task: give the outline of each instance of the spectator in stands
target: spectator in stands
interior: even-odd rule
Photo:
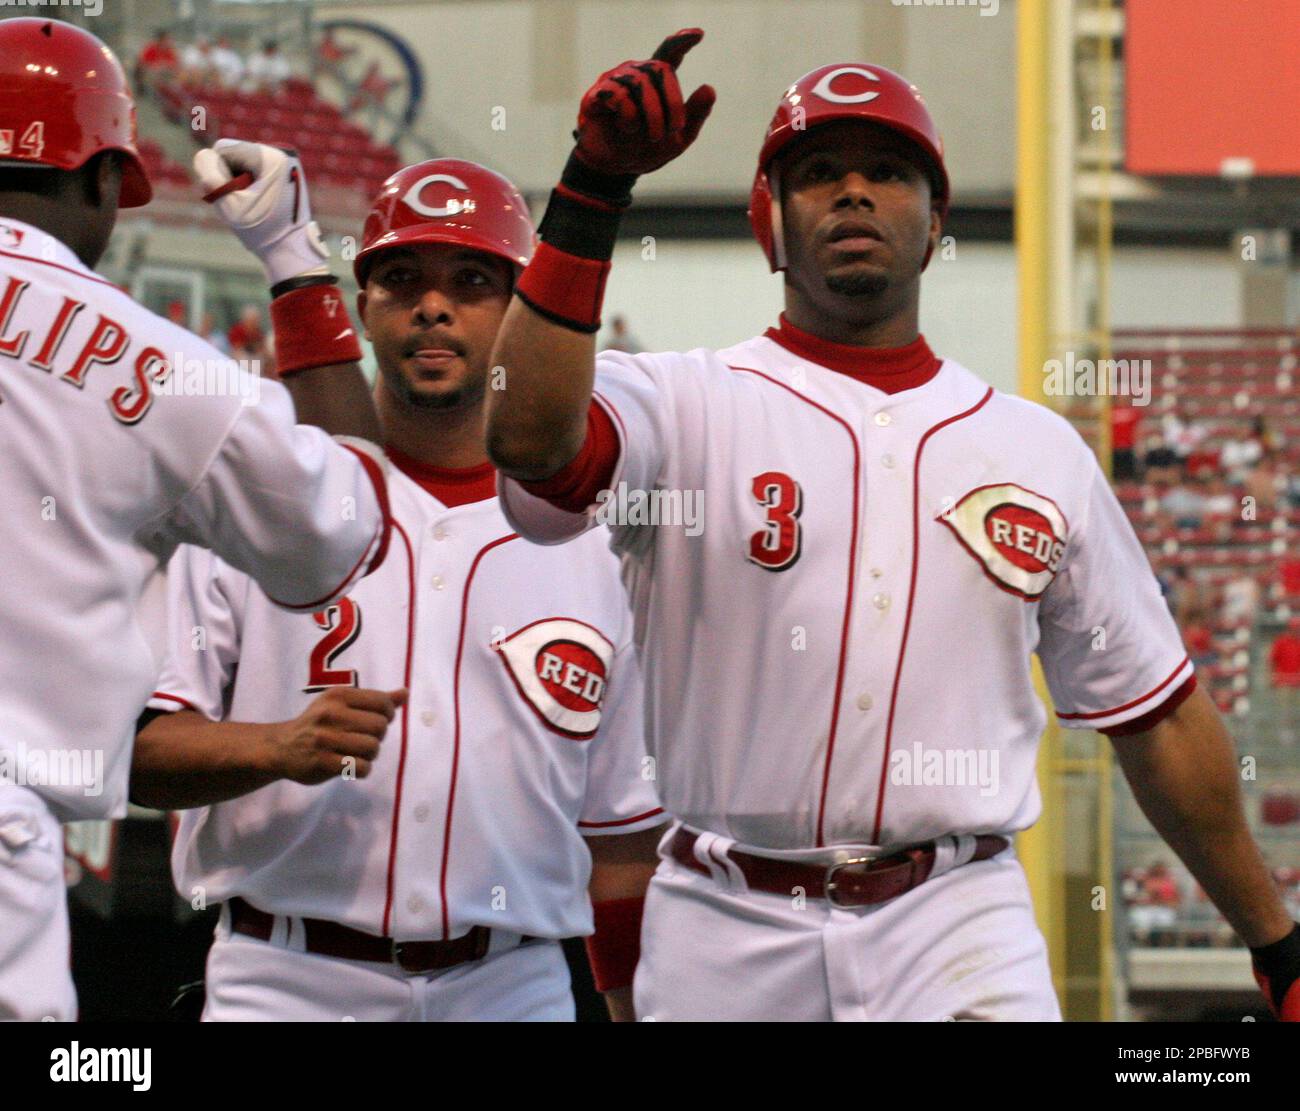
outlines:
[[[1300,617],[1291,620],[1286,629],[1276,637],[1270,649],[1269,659],[1274,689],[1285,699],[1285,704],[1289,707],[1293,706],[1300,688]]]
[[[611,331],[604,346],[609,350],[614,350],[630,354],[637,354],[644,350],[639,341],[631,334],[625,317],[620,314],[613,317],[611,321]]]
[[[1283,595],[1289,598],[1300,597],[1300,557],[1290,556],[1281,561],[1278,566],[1279,578]]]
[[[183,328],[188,328],[188,314],[187,307],[184,301],[177,299],[173,299],[166,305],[166,317],[172,323]]]
[[[1176,481],[1182,475],[1178,457],[1165,441],[1161,433],[1155,433],[1145,437],[1143,463],[1146,480],[1155,483]]]
[[[1195,529],[1200,527],[1206,512],[1206,498],[1194,482],[1177,483],[1170,487],[1160,500],[1160,509],[1170,515],[1178,528]]]
[[[266,333],[262,326],[260,308],[254,304],[248,304],[243,309],[240,317],[227,333],[231,356],[240,360],[252,360],[261,358],[266,340]]]
[[[172,80],[178,71],[180,63],[177,53],[168,31],[164,29],[158,29],[152,38],[142,48],[137,58],[136,71],[136,84],[139,89],[153,89]]]
[[[1115,481],[1129,481],[1137,477],[1136,446],[1142,415],[1136,406],[1112,404],[1110,412],[1111,424],[1112,474]]]
[[[200,337],[226,355],[231,355],[231,346],[227,337],[216,325],[214,315],[210,312],[205,312],[202,316],[198,333]]]
[[[1213,645],[1212,631],[1205,619],[1197,618],[1188,623],[1183,629],[1184,640],[1192,663],[1197,668],[1212,666],[1218,662],[1218,655]]]
[[[1182,912],[1183,941],[1190,947],[1207,947],[1215,944],[1221,927],[1226,928],[1226,923],[1199,883],[1194,883],[1192,898]]]
[[[1185,568],[1176,565],[1166,570],[1157,574],[1157,579],[1166,603],[1175,619],[1180,624],[1179,615],[1184,596],[1187,589],[1188,575]]]
[[[1181,898],[1177,883],[1167,866],[1158,860],[1143,874],[1140,870],[1136,873],[1139,889],[1135,904],[1129,911],[1136,942],[1140,944],[1171,944],[1174,940],[1173,932],[1176,926]]]
[[[218,38],[216,47],[212,52],[212,64],[217,83],[226,88],[238,88],[243,82],[246,67],[240,54],[234,50],[228,36],[223,35]]]
[[[1260,590],[1258,583],[1252,576],[1242,575],[1227,582],[1224,587],[1222,615],[1225,622],[1232,625],[1245,624],[1252,624],[1259,604]]]
[[[210,84],[214,76],[213,53],[210,40],[201,35],[194,43],[184,47],[181,53],[179,80],[188,86],[201,88]]]
[[[1252,468],[1262,459],[1265,450],[1263,418],[1256,418],[1249,435],[1241,439],[1233,439],[1225,441],[1220,456],[1222,468],[1233,482],[1241,483]]]
[[[1198,450],[1206,435],[1206,429],[1195,421],[1184,421],[1176,413],[1165,413],[1161,423],[1161,430],[1164,441],[1179,461],[1185,464],[1189,457]]]
[[[1243,488],[1246,495],[1252,499],[1256,511],[1271,511],[1277,508],[1279,494],[1286,491],[1286,478],[1281,469],[1277,452],[1266,449],[1257,465],[1246,474],[1243,480]]]
[[[266,40],[262,50],[251,58],[247,67],[247,83],[250,91],[276,92],[291,75],[291,69],[287,60],[280,54],[278,44],[273,40]]]
[[[1237,518],[1240,507],[1226,479],[1220,476],[1215,476],[1204,480],[1205,511],[1207,516],[1230,517]]]

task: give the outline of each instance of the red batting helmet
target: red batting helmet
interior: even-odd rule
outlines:
[[[402,169],[386,180],[364,224],[361,249],[354,260],[354,273],[359,284],[364,284],[369,257],[392,246],[416,243],[442,243],[457,244],[505,258],[521,270],[533,255],[535,234],[526,202],[506,178],[475,163],[447,158],[428,160]]]
[[[71,24],[43,18],[16,18],[0,21],[0,166],[51,166],[62,170],[76,170],[101,151],[116,150],[123,155],[123,172],[119,207],[136,207],[148,204],[153,192],[136,146],[136,110],[122,67],[110,49],[94,35]]]
[[[803,75],[787,90],[770,122],[760,154],[749,207],[750,224],[774,271],[784,269],[786,260],[781,231],[780,190],[771,164],[779,152],[814,127],[841,119],[859,119],[879,124],[902,134],[920,148],[932,170],[935,200],[942,215],[949,202],[949,183],[943,159],[943,142],[918,90],[902,76],[884,67],[866,64],[830,64]]]

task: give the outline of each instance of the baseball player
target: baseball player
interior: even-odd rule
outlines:
[[[939,135],[916,88],[873,64],[824,65],[794,82],[778,106],[760,151],[749,217],[772,270],[784,272],[785,313],[765,334],[722,351],[596,356],[592,344],[615,235],[636,178],[675,158],[694,140],[714,100],[707,85],[683,102],[675,71],[700,31],[670,37],[650,61],[628,62],[604,74],[582,99],[575,147],[541,225],[541,244],[519,283],[494,353],[507,385],[489,398],[489,442],[508,519],[529,538],[555,544],[607,520],[626,569],[644,660],[649,743],[664,807],[677,819],[648,896],[635,998],[639,1015],[664,1019],[1058,1019],[1045,951],[1011,839],[1041,811],[1033,764],[1045,716],[1031,682],[1030,653],[1038,652],[1062,724],[1108,732],[1143,808],[1251,948],[1269,1005],[1286,1018],[1300,1015],[1300,936],[1285,912],[1242,817],[1232,745],[1196,678],[1146,561],[1092,453],[1065,421],[1043,408],[993,390],[966,368],[933,354],[918,330],[919,279],[937,243],[950,192]],[[647,492],[703,492],[703,534],[621,511]]]
[[[518,273],[531,257],[535,237],[524,200],[505,178],[470,162],[442,158],[405,168],[386,181],[369,216],[355,264],[359,314],[378,358],[376,399],[386,438],[395,537],[386,565],[337,602],[306,616],[283,613],[243,574],[206,551],[181,549],[169,580],[169,653],[151,711],[160,711],[138,736],[132,796],[147,805],[182,809],[172,866],[182,896],[224,904],[207,966],[206,1020],[571,1020],[575,1012],[560,938],[591,933],[596,902],[592,965],[617,1017],[628,1017],[641,904],[664,820],[644,751],[641,689],[627,601],[606,536],[597,531],[570,546],[540,551],[516,536],[501,514],[482,433],[489,353]],[[387,687],[410,687],[410,697],[381,748],[374,703]]]
[[[119,209],[147,204],[152,193],[135,145],[134,109],[119,62],[99,39],[74,26],[45,19],[0,20],[0,502],[7,516],[0,547],[5,583],[0,599],[0,1018],[73,1018],[60,822],[124,814],[134,722],[158,675],[151,644],[151,585],[179,543],[203,545],[256,579],[280,605],[312,612],[342,595],[382,560],[388,537],[384,461],[378,446],[353,437],[343,447],[320,429],[298,425],[285,387],[253,377],[193,335],[149,312],[95,273]],[[260,184],[261,211],[244,229],[259,240],[281,311],[309,320],[335,285],[305,206],[293,217],[282,174]],[[337,425],[379,438],[359,368],[356,336],[323,347],[321,364],[287,359],[287,370],[320,367],[353,415]],[[319,412],[338,415],[337,403],[325,401]]]

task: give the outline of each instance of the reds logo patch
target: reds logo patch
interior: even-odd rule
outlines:
[[[519,693],[548,728],[561,735],[576,740],[589,740],[597,731],[614,651],[612,643],[592,626],[573,619],[543,619],[524,627],[507,637],[496,649]]]
[[[969,492],[950,510],[936,519],[951,529],[961,544],[982,566],[986,574],[1002,589],[1027,601],[1036,601],[1049,586],[1059,567],[1068,539],[1068,523],[1054,501],[1018,485],[1008,483],[981,487]]]

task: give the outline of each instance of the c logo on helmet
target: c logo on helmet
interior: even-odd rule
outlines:
[[[433,218],[443,218],[473,211],[475,206],[474,200],[470,197],[458,198],[452,197],[442,207],[434,207],[424,204],[420,199],[420,195],[426,186],[435,183],[445,183],[465,193],[469,193],[469,188],[464,181],[452,175],[437,173],[425,176],[413,183],[403,197],[402,202],[414,211],[422,215]]]
[[[832,70],[825,74],[811,90],[811,94],[833,103],[848,104],[856,104],[867,103],[881,95],[878,91],[868,90],[852,94],[843,94],[834,92],[831,87],[836,78],[845,74],[855,74],[876,83],[881,79],[870,70],[855,66],[843,66]]]

